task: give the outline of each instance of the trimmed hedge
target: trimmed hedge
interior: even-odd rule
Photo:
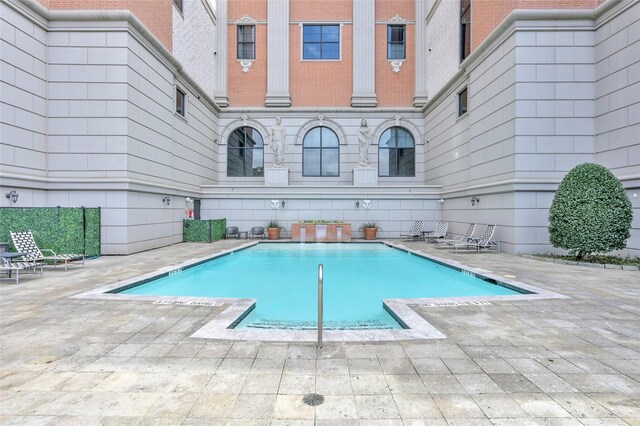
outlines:
[[[630,228],[633,215],[631,203],[620,181],[605,167],[592,163],[585,163],[575,167],[565,176],[556,193],[549,214],[549,230],[551,245],[565,249],[579,259],[592,253],[604,253],[626,247],[626,241],[630,236]]]
[[[10,236],[10,231],[24,231],[31,230],[39,248],[53,250],[59,253],[84,253],[86,257],[100,256],[100,208],[18,208],[12,207],[10,208],[0,208],[0,241],[10,243],[10,250],[15,251]]]
[[[209,220],[195,220],[187,219],[183,220],[183,242],[212,242],[218,240],[223,239],[225,235],[226,225],[226,219]]]

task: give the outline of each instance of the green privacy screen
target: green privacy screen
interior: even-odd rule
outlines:
[[[221,219],[207,220],[183,220],[183,241],[188,242],[211,242],[224,238],[226,226],[226,218]]]
[[[32,230],[36,243],[40,249],[51,249],[58,253],[84,253],[86,257],[100,256],[100,208],[59,208],[0,208],[0,242],[10,242],[10,250],[15,250],[11,241],[10,231],[23,231]]]

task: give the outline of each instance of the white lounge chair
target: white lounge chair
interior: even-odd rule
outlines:
[[[473,234],[476,228],[476,223],[470,223],[468,229],[464,235],[460,235],[452,239],[438,239],[435,245],[435,248],[447,248],[454,244],[465,242],[469,242],[473,238]]]
[[[425,241],[435,242],[437,240],[446,237],[448,229],[448,222],[438,222],[436,225],[435,230],[430,232],[424,233],[424,237]]]
[[[422,234],[424,227],[424,222],[422,221],[415,221],[411,230],[408,234],[401,234],[400,237],[406,239],[410,239],[412,242],[414,238],[419,240],[422,236]]]
[[[84,267],[84,254],[59,254],[49,249],[40,249],[37,245],[31,231],[20,231],[18,232],[10,232],[11,237],[16,250],[27,254],[23,256],[24,261],[31,262],[37,262],[50,263],[56,266],[60,263],[63,263],[66,272],[70,262],[75,261],[81,261]],[[50,253],[49,255],[44,255],[42,251]]]
[[[42,270],[43,264],[37,262],[15,261],[11,261],[5,258],[0,258],[0,272],[4,272],[8,276],[5,278],[15,280],[16,284],[19,284],[20,277],[20,273],[38,273],[38,268],[40,276],[42,276]]]
[[[495,231],[496,225],[491,224],[486,226],[481,237],[477,238],[471,238],[470,241],[453,244],[450,247],[456,251],[460,250],[472,250],[478,252],[482,250],[490,250],[498,248],[498,244],[492,239]]]

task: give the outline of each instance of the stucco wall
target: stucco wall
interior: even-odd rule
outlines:
[[[267,222],[276,219],[285,228],[287,238],[291,231],[291,223],[301,220],[341,220],[351,223],[353,238],[362,238],[362,233],[359,229],[362,224],[368,222],[376,222],[381,229],[378,234],[379,238],[397,238],[400,234],[409,232],[415,220],[425,221],[424,230],[434,230],[436,222],[441,219],[441,206],[436,201],[439,187],[416,186],[410,189],[406,187],[389,187],[385,189],[332,187],[328,186],[320,189],[297,187],[264,189],[264,187],[241,186],[231,187],[203,187],[205,198],[202,203],[203,219],[227,218],[227,226],[238,226],[241,231],[247,231],[255,226],[265,226]],[[284,200],[286,205],[275,210],[271,206],[271,199]],[[366,210],[361,202],[366,199],[371,200],[371,207]],[[354,203],[360,201],[359,207]]]
[[[57,24],[55,31],[49,31],[49,24],[35,13],[15,3],[26,15],[14,13],[12,6],[2,3],[3,33],[3,113],[2,162],[2,190],[17,189],[21,196],[16,207],[43,206],[86,206],[102,208],[102,253],[107,254],[126,254],[182,241],[181,219],[185,216],[185,196],[198,196],[201,185],[215,182],[214,167],[217,116],[213,109],[177,74],[170,61],[149,44],[124,21],[109,21],[108,31],[100,21],[89,21],[80,26],[63,27]],[[175,115],[175,83],[188,93],[186,118]],[[29,105],[22,105],[15,99],[5,101],[4,94],[30,94]],[[41,82],[27,77],[21,68],[41,73]],[[19,138],[9,139],[13,127],[20,127]],[[166,195],[173,197],[169,207],[161,200]],[[23,119],[21,108],[29,113],[30,120]],[[34,149],[33,141],[41,141],[40,151]],[[39,117],[33,116],[33,111],[40,111]],[[34,71],[36,64],[43,68]],[[48,64],[45,74],[44,59]]]
[[[516,109],[517,113],[516,130],[518,141],[516,163],[517,176],[521,178],[561,178],[575,165],[594,160],[593,150],[594,140],[593,100],[594,94],[594,31],[571,30],[572,23],[557,22],[558,30],[552,32],[544,31],[525,31],[518,33],[516,57],[517,71],[516,96],[517,100]]]
[[[445,201],[443,217],[451,222],[454,232],[463,232],[467,222],[495,221],[498,225],[497,238],[503,242],[503,249],[510,252],[537,252],[553,250],[548,241],[548,212],[557,184],[572,167],[583,162],[596,161],[612,169],[626,185],[637,213],[637,173],[640,155],[633,155],[638,146],[637,128],[632,112],[640,99],[635,96],[635,81],[628,69],[635,65],[633,30],[638,20],[636,10],[625,10],[624,2],[609,12],[616,17],[596,32],[579,20],[559,20],[517,21],[480,54],[475,55],[462,75],[437,99],[428,104],[425,129],[428,146],[426,153],[426,184],[442,184]],[[466,84],[469,88],[469,113],[462,117],[457,116],[457,93]],[[637,217],[627,251],[633,254],[639,250]],[[611,135],[618,135],[619,146],[610,146]],[[479,196],[481,201],[472,207],[470,202],[471,196]],[[618,68],[610,69],[612,56]],[[611,109],[611,100],[619,104]],[[609,35],[617,40],[607,42]],[[618,30],[611,32],[611,25]]]
[[[215,34],[216,30],[213,12],[209,4],[209,0],[183,0],[182,12],[173,4],[173,54],[183,65],[185,70],[201,87],[209,96],[213,97],[215,88],[215,55],[216,45]]]
[[[36,176],[44,176],[47,168],[46,145],[47,53],[47,33],[41,27],[26,19],[6,4],[0,3],[0,21],[2,29],[0,34],[2,58],[0,78],[0,172],[5,173],[25,174]]]
[[[636,253],[640,253],[640,3],[624,2],[622,6],[629,5],[622,15],[615,10],[600,19],[601,24],[596,32],[595,101],[596,118],[595,125],[595,141],[596,161],[606,166],[623,179],[634,208],[634,214],[632,234],[628,247],[635,247]]]
[[[596,32],[596,88],[595,92],[596,118],[596,157],[598,161],[621,175],[640,175],[640,169],[640,3],[636,3],[622,15],[609,20],[603,19],[603,23]]]
[[[454,75],[458,71],[460,62],[459,43],[460,36],[459,32],[459,1],[430,1],[427,26],[427,87],[428,95],[431,99]]]

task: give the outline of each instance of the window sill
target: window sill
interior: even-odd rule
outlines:
[[[188,123],[188,119],[183,115],[177,112],[174,112],[174,116],[182,120],[186,123]]]
[[[469,111],[468,111],[463,114],[457,117],[455,121],[457,123],[459,121],[461,121],[469,116]]]

